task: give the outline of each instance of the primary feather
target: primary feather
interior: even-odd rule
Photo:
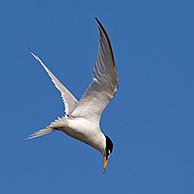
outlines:
[[[77,117],[83,117],[93,121],[99,123],[100,118],[102,113],[104,109],[110,101],[111,101],[118,89],[118,76],[115,61],[113,52],[111,44],[107,34],[104,28],[97,18],[96,19],[99,25],[99,44],[97,61],[94,67],[93,74],[93,80],[89,87],[83,95],[72,113],[72,116]]]
[[[55,86],[61,93],[62,98],[65,106],[65,113],[67,114],[71,114],[75,108],[75,107],[78,102],[77,100],[66,88],[54,75],[46,66],[41,60],[38,56],[33,53],[32,50],[29,49],[31,53],[35,58],[36,59],[37,59],[46,71],[50,77],[52,81],[55,85]]]

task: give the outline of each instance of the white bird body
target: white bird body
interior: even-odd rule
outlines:
[[[109,137],[108,137],[101,132],[99,123],[101,115],[104,109],[107,105],[112,99],[118,89],[118,78],[114,56],[111,44],[107,34],[104,28],[97,18],[96,19],[99,25],[99,45],[97,61],[94,66],[93,75],[93,80],[86,91],[81,98],[79,102],[52,73],[44,64],[37,55],[36,55],[30,50],[32,55],[38,60],[47,72],[51,78],[56,87],[60,92],[65,105],[65,116],[54,121],[49,126],[34,133],[26,139],[31,139],[48,134],[57,130],[61,131],[72,137],[85,143],[93,147],[99,151],[104,157],[104,168],[103,172],[105,172],[106,167],[109,155],[112,151],[113,146],[112,142]]]
[[[104,155],[106,144],[104,135],[99,128],[99,126],[94,123],[91,122],[86,119],[81,117],[79,118],[73,118],[65,117],[64,119],[64,123],[61,123],[60,127],[54,124],[53,127],[57,126],[57,130],[59,130],[72,137],[89,145],[100,151],[102,155]]]

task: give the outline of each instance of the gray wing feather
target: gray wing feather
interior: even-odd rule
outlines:
[[[96,17],[96,19],[99,25],[98,30],[99,28],[99,44],[97,60],[96,64],[94,65],[93,76],[93,80],[79,102],[76,106],[74,112],[73,110],[72,116],[79,117],[84,117],[90,120],[95,121],[99,123],[100,118],[102,113],[104,109],[110,101],[111,101],[118,89],[118,77],[114,56],[112,47],[107,33],[102,25]]]
[[[62,98],[65,106],[65,110],[66,114],[71,114],[75,108],[75,107],[78,102],[76,98],[66,89],[63,85],[53,74],[44,64],[37,55],[36,55],[29,49],[31,53],[35,58],[36,59],[37,59],[46,71],[50,77],[55,86],[61,93]]]

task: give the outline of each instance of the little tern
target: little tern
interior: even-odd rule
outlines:
[[[110,138],[104,134],[102,132],[100,128],[100,120],[102,112],[114,96],[118,89],[118,75],[115,61],[113,51],[110,40],[107,33],[105,29],[98,19],[95,18],[98,24],[99,38],[98,54],[96,63],[94,66],[93,73],[92,75],[93,79],[91,83],[79,101],[73,96],[70,92],[53,74],[45,65],[37,55],[36,55],[29,49],[31,53],[40,63],[46,71],[50,77],[55,86],[61,93],[62,98],[65,106],[65,115],[57,119],[45,128],[35,132],[26,139],[30,139],[42,136],[51,133],[55,131],[61,131],[70,136],[91,146],[97,150],[102,154],[104,158],[103,169],[103,173],[105,173],[106,168],[109,156],[112,152],[113,148],[113,144]]]

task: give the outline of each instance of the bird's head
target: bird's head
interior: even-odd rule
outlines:
[[[110,155],[112,152],[113,148],[113,144],[111,140],[108,136],[105,135],[106,141],[106,145],[104,155],[104,162],[103,169],[103,173],[105,173],[106,168],[108,161],[108,159]]]

